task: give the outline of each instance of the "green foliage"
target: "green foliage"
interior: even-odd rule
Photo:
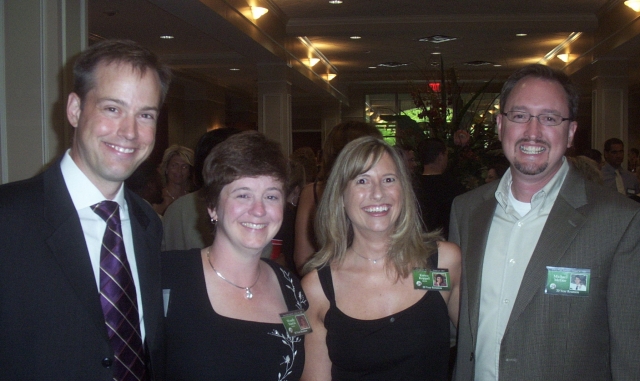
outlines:
[[[449,165],[454,174],[467,189],[472,189],[483,183],[486,168],[502,154],[495,127],[495,123],[487,118],[498,96],[486,92],[492,81],[486,82],[478,89],[468,95],[459,81],[455,67],[445,71],[443,62],[441,61],[439,73],[426,73],[427,85],[410,84],[410,92],[417,109],[410,114],[423,122],[418,123],[408,115],[395,115],[397,123],[397,138],[399,143],[415,148],[420,140],[429,137],[441,138],[447,144],[449,151]],[[434,91],[430,84],[439,84],[439,91]],[[439,74],[439,80],[433,81],[432,78]]]

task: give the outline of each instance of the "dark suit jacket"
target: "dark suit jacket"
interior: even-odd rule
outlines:
[[[551,211],[526,270],[502,340],[499,359],[499,379],[507,380],[640,380],[640,288],[637,280],[640,273],[640,206],[622,196],[584,179],[575,170],[570,170]],[[474,380],[474,354],[477,336],[482,270],[487,237],[496,205],[495,193],[497,181],[455,198],[452,210],[450,230],[450,240],[460,245],[463,253],[463,269],[456,372],[456,380]],[[591,269],[590,295],[586,298],[544,294],[548,266]]]
[[[30,179],[0,186],[0,379],[5,380],[83,380],[112,380],[111,369],[104,366],[113,356],[108,340],[97,287],[80,221],[62,177],[59,161],[43,173]],[[160,280],[160,248],[162,229],[160,219],[145,202],[130,191],[126,191],[140,284],[146,334],[145,343],[146,353],[155,378],[162,379],[164,362],[164,338],[162,296]]]

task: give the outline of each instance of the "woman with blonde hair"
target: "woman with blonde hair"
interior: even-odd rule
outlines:
[[[329,133],[323,146],[321,169],[317,179],[303,188],[300,195],[295,224],[295,237],[294,260],[297,271],[301,271],[304,265],[319,248],[314,232],[314,218],[319,201],[322,196],[327,178],[341,150],[351,141],[364,136],[373,136],[381,139],[383,134],[372,124],[359,121],[346,121],[334,126]]]
[[[451,321],[457,325],[460,270],[460,251],[456,245],[442,241],[439,232],[423,233],[410,180],[402,160],[393,148],[381,140],[371,137],[363,137],[349,143],[340,154],[328,179],[315,221],[317,237],[321,249],[305,266],[302,284],[310,304],[308,315],[313,331],[305,340],[306,360],[302,380],[447,380]],[[449,274],[449,287],[427,290],[413,280],[413,274],[431,275],[437,267],[439,274]]]
[[[163,215],[168,206],[174,201],[190,192],[193,187],[193,175],[194,155],[193,150],[183,146],[177,145],[173,145],[165,150],[162,162],[159,168],[159,172],[163,175],[164,181],[164,188],[162,189],[163,201],[159,204],[153,204],[154,209],[159,215]]]

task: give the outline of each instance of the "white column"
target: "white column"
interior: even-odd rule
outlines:
[[[31,177],[61,154],[69,145],[72,134],[65,115],[66,98],[72,86],[71,60],[87,45],[87,11],[86,0],[0,0],[0,182],[4,183]]]
[[[284,64],[258,64],[259,83],[258,86],[258,130],[263,133],[270,139],[280,142],[283,152],[287,157],[291,152],[292,148],[291,139],[291,83],[288,77],[290,68]]]
[[[592,103],[592,147],[603,152],[604,142],[610,138],[620,138],[625,144],[628,140],[628,85],[629,79],[626,59],[603,59],[595,62],[597,75],[593,78]]]

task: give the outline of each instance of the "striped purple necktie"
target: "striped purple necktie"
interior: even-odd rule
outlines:
[[[104,234],[100,256],[100,298],[110,343],[114,351],[113,374],[114,381],[147,380],[140,329],[135,287],[126,255],[121,226],[118,203],[113,201],[104,201],[92,206],[93,211],[108,223]]]

